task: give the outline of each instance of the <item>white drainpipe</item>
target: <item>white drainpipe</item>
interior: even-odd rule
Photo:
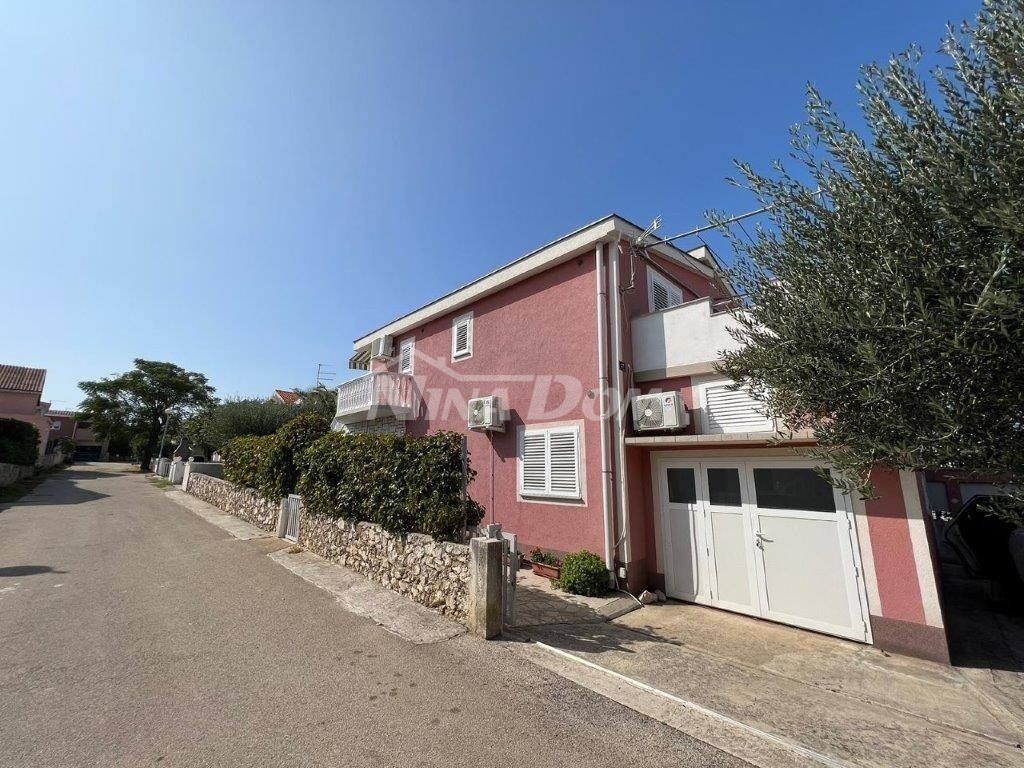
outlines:
[[[625,456],[625,411],[628,404],[628,382],[623,386],[624,372],[619,370],[619,362],[623,360],[622,351],[622,320],[620,281],[620,244],[621,233],[614,231],[611,236],[613,240],[609,245],[609,258],[611,270],[610,298],[612,331],[611,335],[613,380],[618,400],[614,421],[615,439],[614,444],[617,487],[618,523],[620,560],[627,564],[631,563],[628,493],[628,489]]]
[[[596,282],[598,349],[598,400],[600,420],[602,497],[604,528],[605,563],[610,572],[614,571],[615,539],[614,500],[611,447],[607,409],[609,383],[607,353],[608,336],[607,319],[608,303],[607,282],[605,272],[605,243],[598,243],[596,251]]]

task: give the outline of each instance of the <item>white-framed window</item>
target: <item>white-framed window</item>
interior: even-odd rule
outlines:
[[[543,428],[524,428],[521,432],[519,451],[519,492],[522,497],[560,498],[577,500],[582,498],[580,450],[580,430],[578,426]]]
[[[412,374],[414,371],[414,339],[411,338],[401,342],[399,349],[399,372],[405,374]]]
[[[683,303],[683,292],[681,288],[659,273],[652,269],[648,269],[649,304],[651,312],[655,312],[679,305]]]
[[[454,360],[472,356],[473,334],[473,314],[470,312],[455,318],[452,323],[452,359]]]

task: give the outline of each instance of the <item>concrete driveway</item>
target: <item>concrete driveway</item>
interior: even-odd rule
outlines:
[[[771,737],[811,750],[816,761],[828,765],[938,768],[942,766],[1024,766],[1024,674],[1007,670],[960,669],[884,653],[874,648],[695,605],[674,603],[648,606],[605,624],[583,623],[531,627],[520,630],[524,637],[543,644],[549,655],[535,654],[540,664],[587,685],[604,674],[658,691],[665,698],[708,710]],[[586,674],[580,677],[579,664],[586,664]]]
[[[412,644],[339,606],[333,597],[274,563],[267,554],[286,545],[277,539],[236,539],[177,504],[139,475],[111,465],[83,464],[56,475],[0,515],[0,766],[446,766],[739,766],[741,761],[527,663],[510,645],[490,644],[465,636],[430,644]]]

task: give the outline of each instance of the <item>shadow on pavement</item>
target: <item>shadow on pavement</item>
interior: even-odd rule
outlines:
[[[0,567],[0,578],[11,577],[19,577],[48,573],[63,574],[68,571],[57,570],[50,566],[40,565],[23,565],[19,566]]]
[[[87,470],[65,469],[50,476],[30,492],[16,501],[0,504],[0,511],[17,507],[51,505],[59,506],[79,504],[104,498],[110,495],[80,487],[76,481],[112,476],[110,472],[96,472]]]

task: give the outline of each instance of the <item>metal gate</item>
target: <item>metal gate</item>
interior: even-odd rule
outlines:
[[[301,497],[293,494],[282,500],[281,513],[283,519],[280,528],[283,538],[290,541],[297,541],[301,511]]]

